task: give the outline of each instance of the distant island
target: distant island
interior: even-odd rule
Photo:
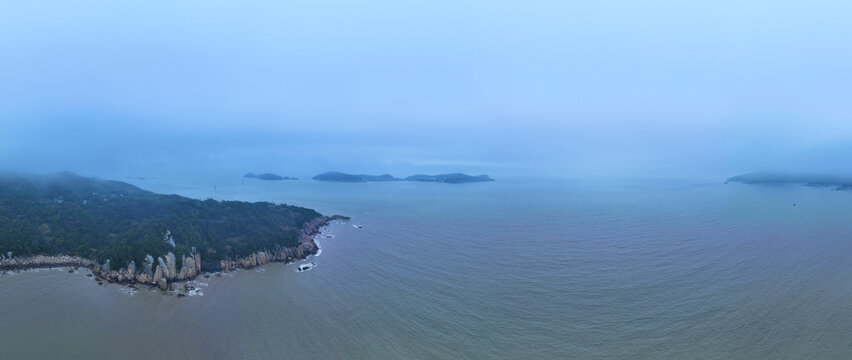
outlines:
[[[754,184],[777,185],[791,184],[820,187],[833,187],[837,190],[848,190],[852,189],[852,177],[847,176],[829,175],[799,174],[771,173],[748,173],[729,178],[726,182],[737,182],[747,184]]]
[[[361,175],[349,174],[333,171],[313,176],[313,180],[339,182],[365,182],[388,181],[408,181],[431,182],[435,182],[455,184],[462,183],[495,181],[487,175],[483,175],[473,176],[461,173],[457,173],[434,175],[415,175],[407,177],[403,179],[394,177],[388,174],[378,175]]]
[[[313,180],[343,182],[357,182],[380,181],[400,181],[403,179],[396,178],[388,174],[378,175],[361,175],[349,174],[333,171],[332,171],[317,175],[312,178]]]
[[[473,176],[461,173],[450,173],[452,174],[428,175],[415,175],[405,178],[405,181],[435,182],[449,183],[453,184],[458,183],[481,182],[495,181],[487,175],[483,175]]]
[[[298,180],[298,178],[290,177],[283,177],[279,175],[272,173],[266,173],[258,175],[250,172],[242,176],[245,178],[255,178],[261,180],[273,181],[286,180]]]
[[[40,176],[20,175],[0,175],[0,267],[2,271],[44,267],[88,267],[98,280],[128,284],[146,284],[167,290],[172,282],[190,280],[205,272],[226,271],[263,265],[270,262],[291,262],[316,253],[318,248],[312,237],[332,219],[349,219],[341,216],[326,217],[311,209],[265,202],[219,201],[210,199],[202,201],[175,195],[159,195],[123,182],[87,178],[67,173]]]

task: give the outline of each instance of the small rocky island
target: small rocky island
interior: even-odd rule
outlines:
[[[455,184],[462,183],[495,181],[487,175],[483,175],[473,176],[461,173],[455,173],[435,175],[415,175],[404,178],[396,178],[389,174],[377,175],[361,175],[349,174],[333,171],[313,176],[313,180],[337,182],[368,182],[391,181],[407,181],[430,182],[435,182]]]
[[[0,271],[50,267],[80,267],[90,269],[97,280],[131,285],[144,284],[167,290],[176,282],[191,280],[203,273],[253,268],[270,262],[292,262],[316,253],[318,248],[313,238],[329,221],[349,219],[338,215],[327,217],[307,208],[263,202],[252,203],[237,201],[197,200],[175,195],[156,194],[123,182],[86,178],[68,172],[54,175],[0,175]]]
[[[837,190],[848,190],[852,189],[852,177],[848,176],[830,175],[798,174],[772,173],[748,173],[729,178],[726,182],[737,182],[747,184],[780,185],[790,185],[788,184],[818,187],[831,187]]]

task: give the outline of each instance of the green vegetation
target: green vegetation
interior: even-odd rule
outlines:
[[[196,200],[174,195],[162,195],[143,190],[127,183],[86,178],[69,173],[46,176],[0,175],[0,253],[13,252],[15,256],[68,254],[88,258],[102,263],[109,259],[113,268],[126,266],[131,260],[143,265],[145,255],[162,256],[169,252],[176,254],[179,262],[181,254],[189,254],[193,247],[197,249],[205,263],[248,256],[256,251],[298,246],[300,233],[306,224],[322,215],[311,209],[263,202],[253,203],[236,201]],[[168,241],[167,231],[172,237],[174,246]]]

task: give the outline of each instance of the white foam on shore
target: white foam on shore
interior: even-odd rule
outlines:
[[[316,240],[314,241],[317,247],[317,253],[311,256],[316,257],[317,257],[321,255],[322,251],[321,243],[318,241]]]
[[[126,287],[122,287],[119,291],[124,294],[130,296],[135,296],[137,292],[137,290],[132,288]]]
[[[313,263],[304,263],[298,265],[295,271],[298,272],[303,272],[308,271],[314,269],[317,265]]]

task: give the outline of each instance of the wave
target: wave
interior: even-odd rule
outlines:
[[[316,264],[314,263],[310,263],[306,264],[302,264],[298,265],[296,271],[298,272],[302,272],[311,270],[316,267]]]

